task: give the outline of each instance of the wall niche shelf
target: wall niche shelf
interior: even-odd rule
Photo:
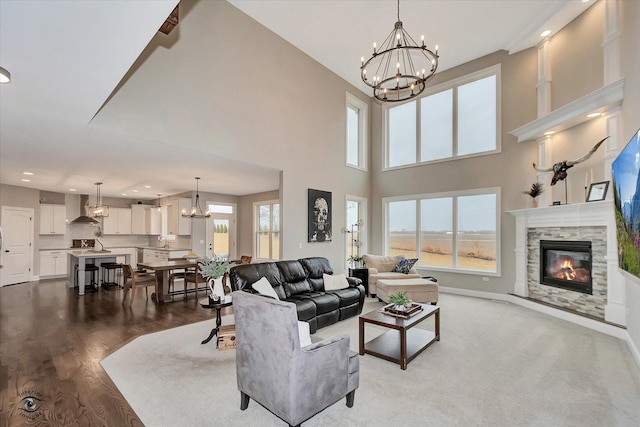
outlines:
[[[543,138],[545,132],[551,131],[557,133],[573,127],[590,120],[587,115],[593,113],[599,113],[604,114],[612,109],[621,105],[623,99],[624,81],[624,77],[566,105],[559,108],[548,114],[509,132],[512,135],[517,136],[517,143]]]

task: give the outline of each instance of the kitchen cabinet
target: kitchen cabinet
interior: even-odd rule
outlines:
[[[161,235],[161,212],[156,208],[149,205],[132,205],[131,211],[132,215],[131,220],[131,234],[148,235]]]
[[[62,205],[40,204],[40,230],[39,234],[43,235],[46,234],[66,234],[66,206]]]
[[[152,207],[145,212],[145,224],[146,234],[155,235],[162,235],[162,214],[159,208]]]
[[[191,199],[187,198],[178,198],[176,199],[172,199],[170,203],[167,207],[167,228],[168,234],[181,235],[191,235],[191,217],[182,217],[182,211],[191,212]]]
[[[132,230],[132,210],[127,208],[109,208],[109,217],[103,217],[103,234],[131,234]]]
[[[40,251],[40,270],[39,274],[40,278],[43,278],[57,276],[66,276],[68,263],[66,251]]]
[[[149,206],[141,205],[136,204],[131,206],[131,234],[147,234],[146,229],[146,212],[149,208]]]
[[[189,250],[180,250],[158,249],[153,249],[145,248],[143,254],[143,259],[145,263],[160,263],[168,261],[169,258],[176,258],[181,257],[189,253]]]

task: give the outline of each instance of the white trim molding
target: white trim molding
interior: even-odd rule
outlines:
[[[613,109],[621,105],[624,94],[624,78],[622,78],[555,110],[548,114],[509,132],[508,133],[517,137],[517,142],[523,142],[537,139],[543,137],[545,132],[552,131],[557,133],[576,126],[589,120],[587,114],[597,112],[604,114]]]

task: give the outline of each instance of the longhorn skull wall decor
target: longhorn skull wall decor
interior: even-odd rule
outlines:
[[[533,165],[534,169],[540,172],[552,172],[554,173],[552,178],[551,185],[555,185],[559,181],[565,180],[567,176],[567,170],[575,165],[585,161],[591,157],[597,150],[604,141],[610,137],[606,137],[600,141],[587,153],[583,156],[575,160],[566,160],[559,162],[555,163],[551,168],[538,168],[534,162]]]

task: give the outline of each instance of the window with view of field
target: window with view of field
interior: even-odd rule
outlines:
[[[403,104],[391,106],[385,109],[386,132],[386,167],[391,168],[456,158],[463,156],[490,154],[499,150],[499,141],[498,134],[499,122],[500,66],[495,66],[442,84],[430,89],[426,96]]]
[[[499,273],[498,246],[498,189],[480,191],[458,192],[454,194],[427,195],[403,200],[386,200],[386,250],[388,255],[403,255],[407,258],[418,258],[417,266],[449,270],[476,271],[486,273]]]
[[[255,204],[255,209],[256,229],[255,234],[256,238],[255,243],[255,250],[254,257],[260,259],[278,259],[280,251],[279,248],[280,243],[279,236],[279,231],[280,227],[279,220],[279,202],[262,202]]]

